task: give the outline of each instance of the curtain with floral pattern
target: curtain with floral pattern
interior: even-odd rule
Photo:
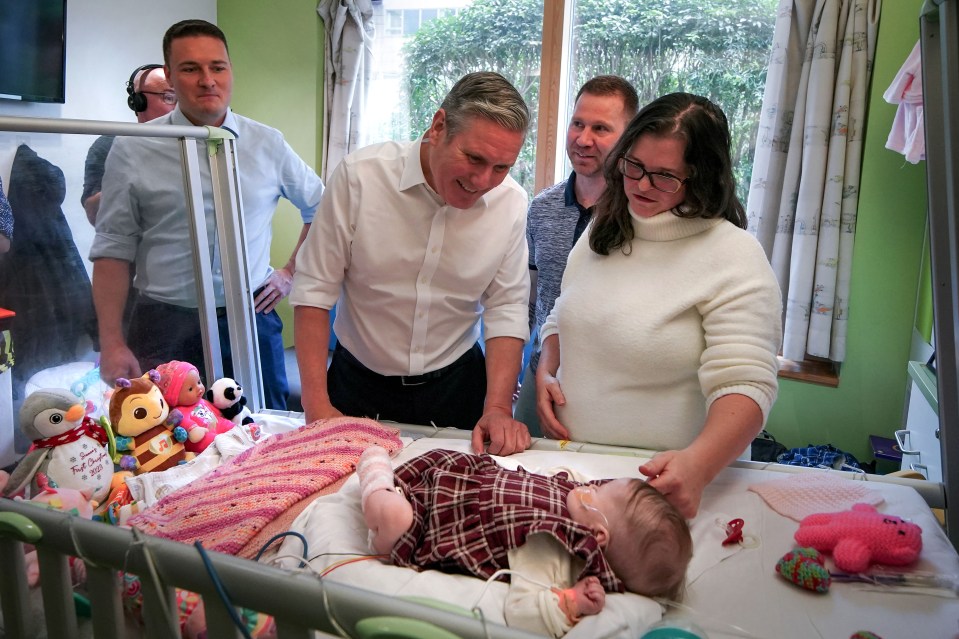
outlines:
[[[867,92],[873,63],[881,0],[780,0],[768,70],[747,207],[749,228],[761,243],[777,275],[783,295],[784,321],[783,357],[799,361],[810,355],[841,362],[845,356],[850,274],[856,222]]]
[[[325,42],[324,120],[323,129],[322,177],[327,180],[343,157],[363,145],[361,137],[361,125],[371,78],[372,68],[373,9],[371,0],[320,0],[317,6],[317,12],[324,22],[326,35]]]

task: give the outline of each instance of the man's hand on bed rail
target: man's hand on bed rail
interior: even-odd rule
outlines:
[[[694,455],[687,450],[669,450],[658,453],[648,462],[639,467],[639,471],[648,477],[648,483],[661,492],[677,509],[687,519],[694,517],[698,511],[703,491],[708,481],[701,471],[702,465],[696,462]]]
[[[324,402],[320,402],[313,406],[304,406],[305,412],[305,423],[309,424],[319,419],[328,419],[344,415],[330,403],[328,399]]]
[[[99,364],[101,379],[112,387],[118,378],[132,379],[140,376],[141,372],[137,358],[125,344],[120,343],[113,346],[102,346]]]
[[[489,442],[488,450],[490,454],[503,456],[526,450],[531,444],[530,434],[526,425],[514,419],[510,411],[493,408],[488,408],[474,427],[471,440],[473,453],[480,454],[484,452],[485,442]]]

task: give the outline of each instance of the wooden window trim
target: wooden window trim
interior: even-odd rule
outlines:
[[[783,379],[788,379],[835,388],[839,386],[839,377],[841,364],[821,358],[809,358],[800,361],[786,359],[778,356],[780,366],[779,377]]]
[[[560,145],[560,100],[565,99],[564,62],[567,58],[566,45],[568,40],[566,36],[567,24],[571,17],[571,9],[572,1],[558,0],[546,0],[544,6],[540,78],[540,89],[537,132],[536,165],[534,188],[534,194],[556,183],[556,168],[559,151],[565,151],[565,145]]]

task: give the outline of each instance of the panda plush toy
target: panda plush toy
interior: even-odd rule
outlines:
[[[243,394],[243,387],[233,379],[224,377],[217,380],[207,389],[205,398],[218,409],[223,417],[230,420],[237,425],[250,423],[254,421],[250,410],[246,406],[248,400]]]

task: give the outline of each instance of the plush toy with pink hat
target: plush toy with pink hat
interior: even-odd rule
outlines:
[[[823,552],[831,552],[834,562],[839,569],[852,573],[864,572],[871,564],[906,566],[918,560],[922,546],[922,532],[920,527],[899,517],[878,512],[873,505],[858,503],[847,511],[809,515],[802,520],[794,538],[800,546],[811,547]]]
[[[156,367],[160,377],[158,385],[170,406],[179,410],[184,417],[179,425],[185,429],[188,437],[184,445],[188,452],[199,453],[206,449],[217,435],[228,430],[234,426],[232,421],[224,418],[216,407],[204,398],[205,389],[196,366],[184,361],[174,360]]]

